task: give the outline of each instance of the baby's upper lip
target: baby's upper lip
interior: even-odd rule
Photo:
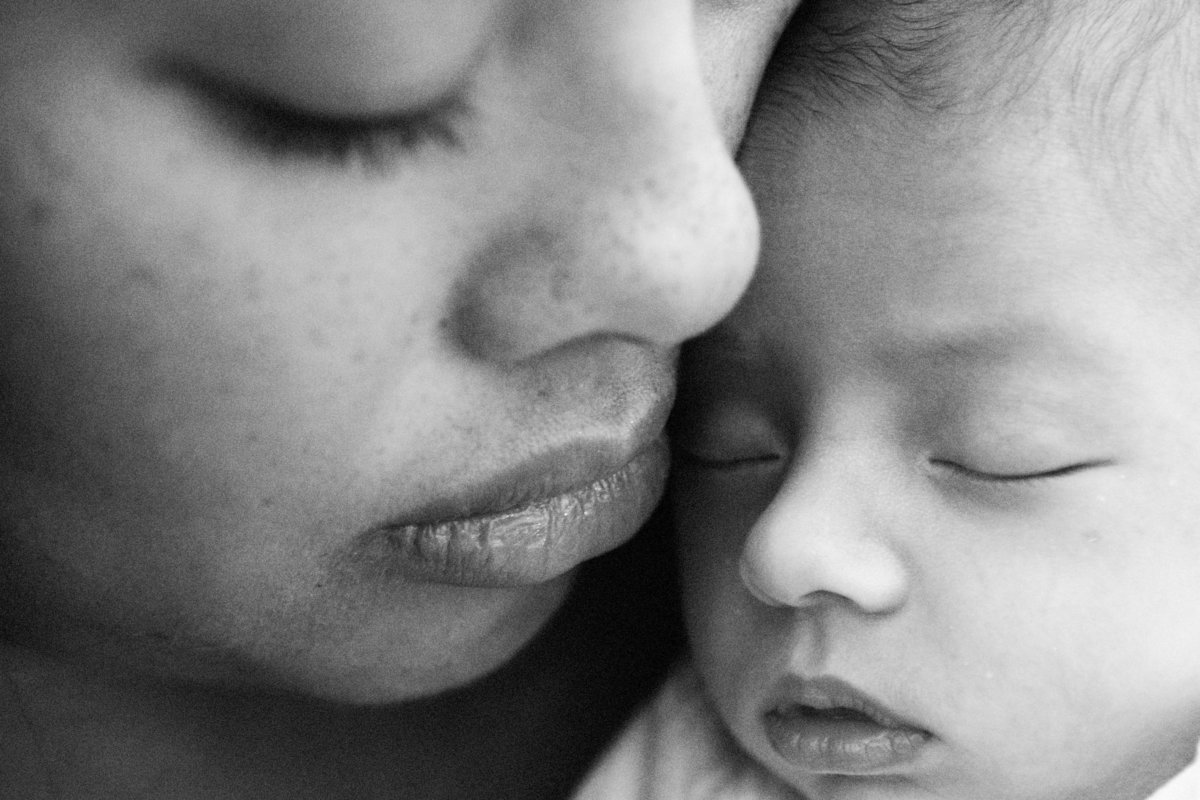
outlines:
[[[788,675],[778,682],[763,710],[763,714],[785,715],[798,712],[803,708],[821,711],[833,709],[845,709],[859,712],[883,728],[923,730],[919,726],[871,695],[836,676],[828,675],[808,677]]]
[[[900,773],[914,768],[936,737],[929,731],[920,728],[875,698],[844,680],[830,675],[810,677],[788,676],[779,682],[761,713],[763,732],[778,756],[800,773],[812,775],[851,775],[862,776]]]

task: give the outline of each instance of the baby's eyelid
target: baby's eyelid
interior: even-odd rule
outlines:
[[[745,468],[765,466],[779,461],[783,458],[782,454],[772,453],[765,453],[745,456],[723,457],[702,454],[677,445],[675,449],[675,455],[685,462],[701,468],[728,471]]]
[[[933,458],[929,462],[935,466],[944,467],[973,479],[996,482],[1011,482],[1034,481],[1067,476],[1086,470],[1111,465],[1111,460],[1100,459],[1076,462],[1048,469],[1025,473],[995,473],[974,469],[949,459]]]

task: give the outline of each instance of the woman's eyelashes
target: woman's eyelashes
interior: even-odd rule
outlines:
[[[374,170],[388,171],[400,159],[430,147],[452,150],[462,146],[461,131],[471,113],[464,91],[456,91],[417,108],[391,114],[339,115],[305,109],[258,91],[193,70],[169,66],[163,72],[202,100],[221,126],[241,143],[273,160],[282,161],[300,160],[340,167],[361,166]]]
[[[345,165],[360,163],[375,168],[386,168],[398,157],[414,153],[426,146],[454,149],[460,146],[459,127],[468,109],[460,99],[452,97],[435,105],[405,114],[372,118],[325,117],[290,108],[278,102],[255,100],[243,103],[239,110],[241,135],[251,144],[273,158],[284,159],[296,158]]]

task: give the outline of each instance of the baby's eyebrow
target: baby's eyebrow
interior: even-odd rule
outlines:
[[[894,97],[919,110],[936,111],[956,105],[962,93],[957,78],[970,38],[959,20],[979,3],[968,0],[815,0],[804,5],[785,34],[772,65],[772,76],[789,95],[800,98],[818,114],[820,106],[831,103],[840,106],[872,97]]]
[[[885,371],[908,365],[918,364],[938,370],[956,370],[976,365],[997,365],[1009,362],[1046,362],[1085,368],[1098,374],[1107,374],[1113,365],[1107,360],[1105,346],[1083,332],[1046,322],[1026,323],[976,325],[961,328],[893,336],[886,345],[874,353],[874,361]]]

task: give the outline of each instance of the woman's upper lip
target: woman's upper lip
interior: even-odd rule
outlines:
[[[532,429],[522,436],[542,443],[535,450],[522,440],[509,452],[489,450],[462,471],[480,476],[446,475],[443,491],[429,501],[394,515],[389,525],[428,524],[492,515],[571,492],[618,472],[647,451],[661,445],[674,397],[674,383],[661,377],[620,417],[621,422],[602,426],[609,429],[557,437],[557,442],[543,430]],[[568,421],[560,421],[554,426],[560,429],[568,427]],[[487,467],[488,462],[497,463],[494,468]]]
[[[617,472],[647,449],[656,446],[661,438],[660,434],[632,445],[607,441],[575,441],[562,446],[533,453],[522,460],[490,474],[486,480],[468,485],[422,506],[418,510],[391,521],[391,525],[431,523],[492,515],[567,493]]]
[[[664,430],[674,392],[669,372],[655,359],[653,380],[598,381],[598,392],[584,397],[582,386],[568,396],[583,405],[564,417],[547,416],[568,401],[556,396],[549,408],[519,410],[516,418],[528,421],[522,428],[484,437],[466,462],[451,449],[442,472],[425,477],[434,492],[424,503],[398,493],[391,500],[396,504],[356,537],[347,557],[390,575],[403,575],[420,581],[466,586],[495,587],[537,584],[559,577],[584,561],[625,543],[645,523],[662,496],[669,461]],[[646,378],[646,365],[633,364],[633,375]]]

